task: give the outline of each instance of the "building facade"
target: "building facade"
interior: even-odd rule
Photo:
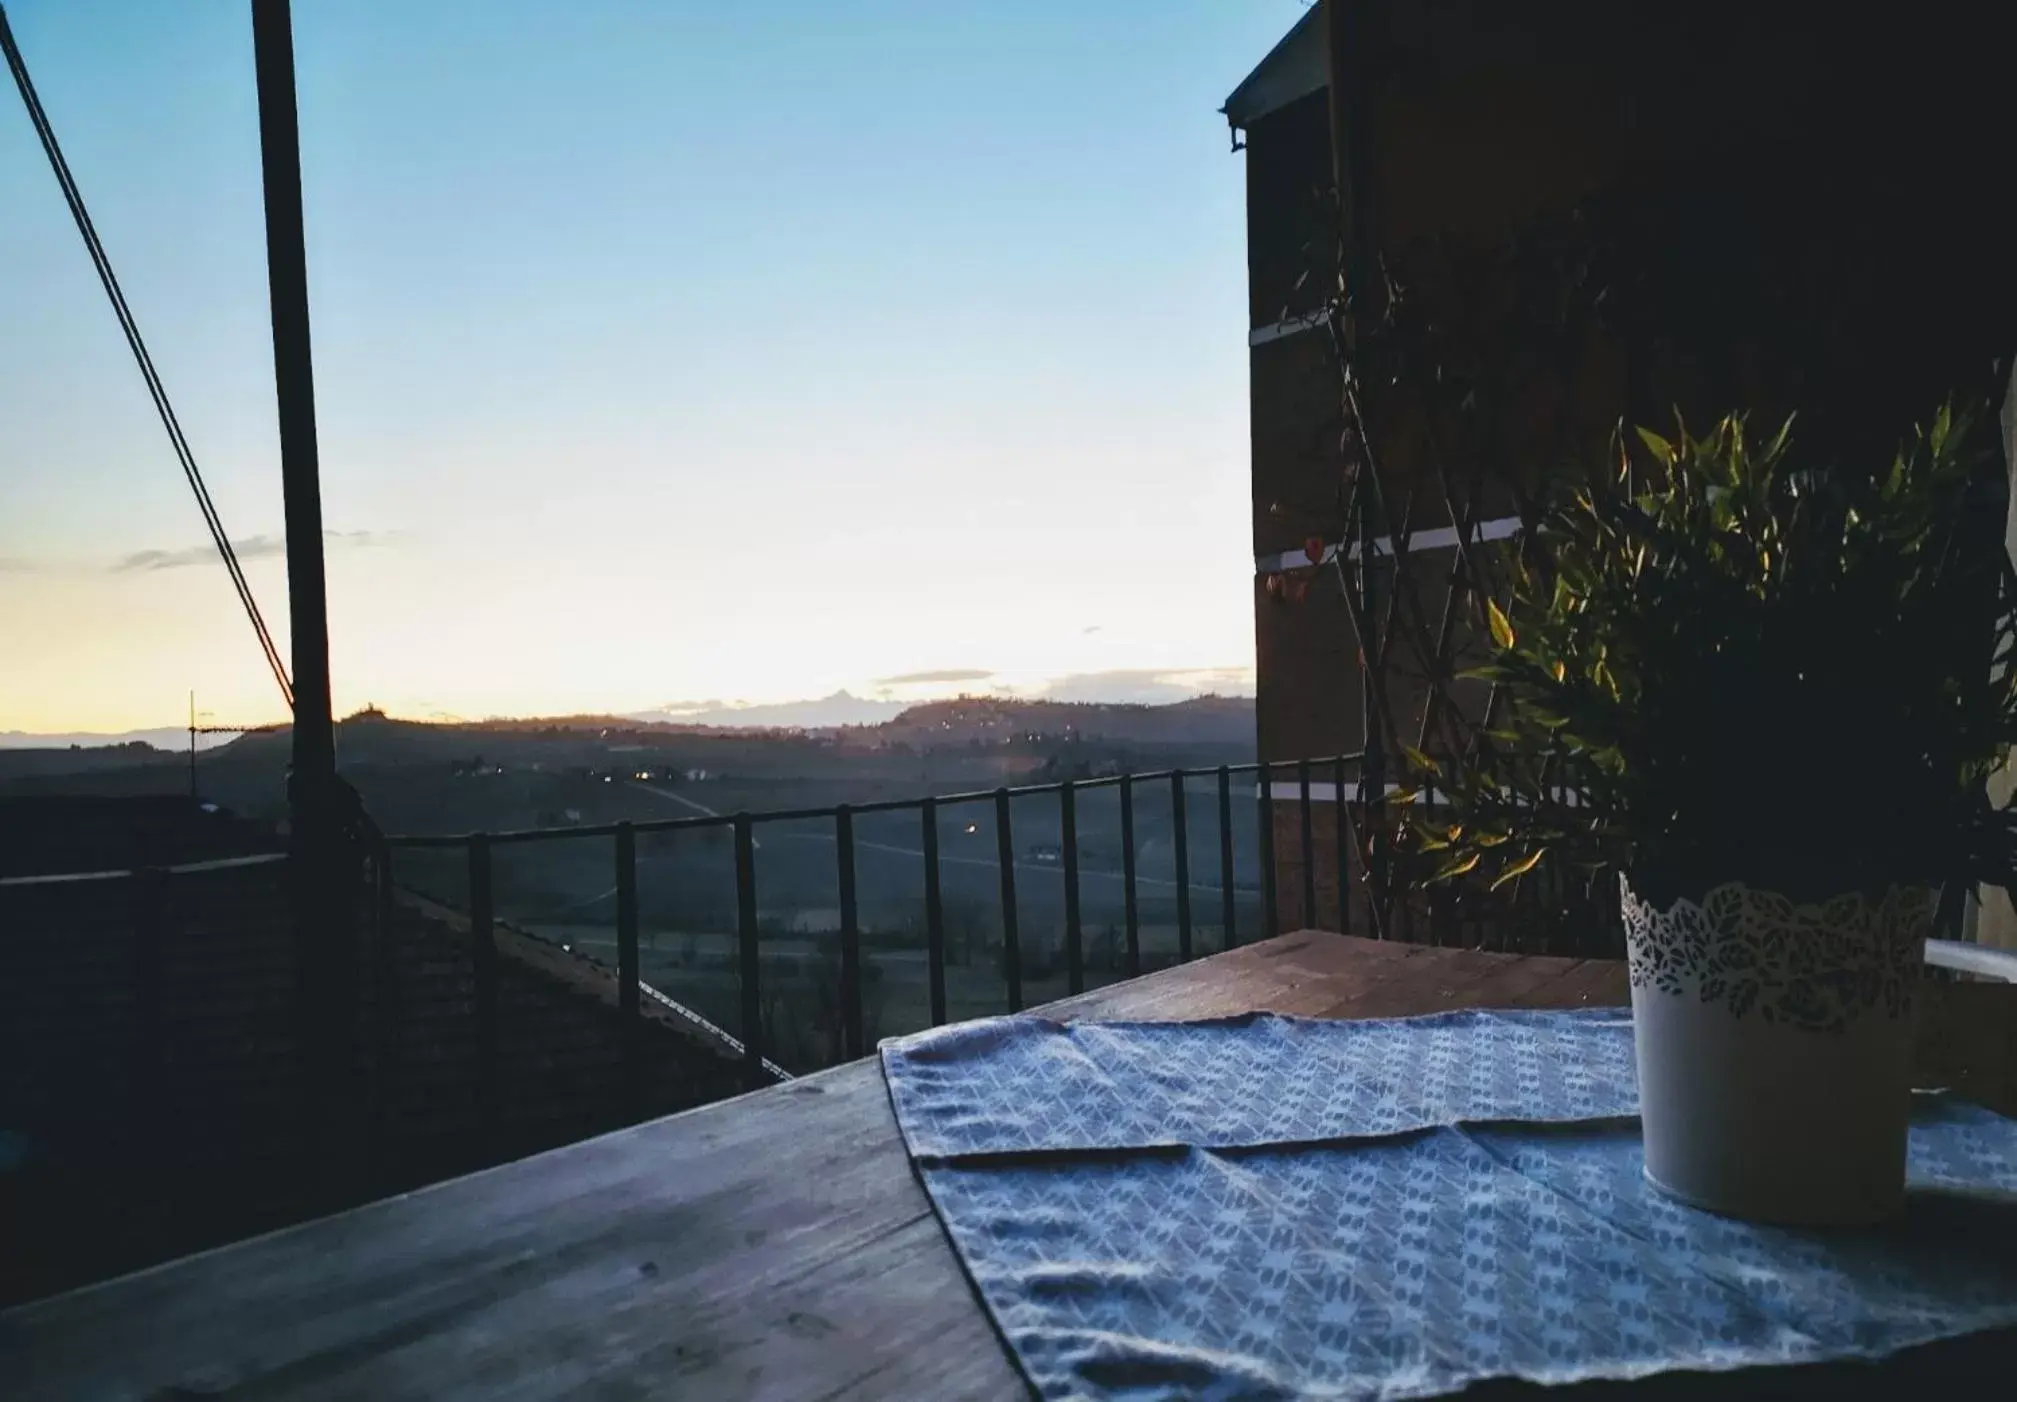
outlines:
[[[1802,11],[1708,0],[1682,7],[1613,6],[1590,0],[1326,0],[1310,8],[1229,96],[1223,109],[1246,167],[1252,502],[1259,756],[1280,765],[1272,791],[1280,925],[1365,926],[1362,908],[1341,908],[1334,776],[1313,774],[1306,819],[1296,760],[1405,745],[1436,753],[1483,709],[1482,689],[1454,677],[1470,661],[1489,544],[1514,539],[1538,476],[1563,461],[1602,462],[1621,423],[1703,425],[1735,409],[1771,423],[1797,408],[1801,439],[1846,465],[1882,458],[1945,397],[2000,396],[2017,325],[2017,263],[2004,250],[2001,184],[2014,123],[1997,103],[1999,42],[1978,10],[1940,0],[1890,26],[1820,25]],[[1356,389],[1365,442],[1348,430],[1338,309],[1347,270],[1357,274],[1353,321],[1375,348]],[[1336,562],[1354,568],[1362,542],[1372,545],[1378,653],[1366,668]],[[1347,509],[1347,485],[1364,462],[1381,487],[1379,510],[1363,521]]]

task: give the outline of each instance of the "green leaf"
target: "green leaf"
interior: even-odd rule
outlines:
[[[1789,440],[1796,415],[1789,414],[1783,422],[1766,449],[1767,460],[1775,460],[1782,455]]]
[[[1637,434],[1644,445],[1663,463],[1670,465],[1675,461],[1676,453],[1674,445],[1666,439],[1649,429],[1642,426],[1636,429]]]
[[[1414,747],[1402,746],[1402,753],[1415,768],[1433,773],[1439,772],[1439,766],[1435,760],[1424,752]]]
[[[1474,852],[1460,856],[1447,863],[1429,878],[1431,883],[1450,880],[1469,872],[1477,866],[1481,858],[1481,853]]]
[[[1515,644],[1515,635],[1510,622],[1496,600],[1487,599],[1486,604],[1489,627],[1494,643],[1503,650],[1510,650]]]
[[[1548,849],[1544,847],[1536,849],[1526,857],[1511,866],[1504,869],[1493,881],[1490,889],[1495,890],[1511,881],[1515,880],[1533,870],[1544,857]]]

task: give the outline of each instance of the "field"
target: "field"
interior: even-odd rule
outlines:
[[[740,1028],[733,849],[727,830],[641,834],[636,852],[642,963],[646,981],[734,1032]],[[820,1036],[837,1027],[817,993],[838,981],[839,852],[832,819],[795,819],[758,824],[753,855],[766,987],[797,992]],[[854,840],[858,922],[864,933],[865,1018],[871,1038],[921,1027],[928,1021],[923,852],[919,813],[859,814]],[[978,1016],[1007,1008],[995,805],[984,801],[940,806],[937,816],[942,908],[948,952],[948,1010],[952,1017]],[[609,837],[557,837],[492,849],[492,902],[498,917],[613,964],[615,957],[615,844]],[[1016,909],[1026,1003],[1065,993],[1065,887],[1058,799],[1029,794],[1011,801]],[[1080,915],[1091,983],[1124,976],[1126,925],[1118,792],[1109,786],[1077,795]],[[1177,885],[1169,787],[1141,785],[1134,802],[1138,919],[1145,967],[1173,961],[1178,951]],[[1217,791],[1210,779],[1187,785],[1185,805],[1191,905],[1198,948],[1220,948],[1224,923]],[[1249,938],[1261,928],[1254,798],[1250,779],[1231,804],[1236,921]],[[459,909],[468,906],[468,868],[460,850],[401,853],[398,879]],[[809,795],[803,785],[779,789],[773,807],[838,800]],[[686,816],[669,802],[660,816]]]
[[[492,844],[492,903],[498,918],[614,965],[617,879],[613,838],[569,835],[570,827],[909,799],[1070,777],[1240,763],[1251,756],[1251,713],[1208,712],[1188,730],[1174,708],[1065,708],[1064,734],[1035,729],[1031,718],[991,705],[913,712],[886,726],[820,734],[720,732],[582,722],[471,726],[412,725],[369,714],[344,725],[338,761],[384,831],[426,836],[546,830],[539,839]],[[839,1056],[839,850],[832,818],[759,821],[754,851],[766,1042],[778,1060],[803,1070]],[[638,835],[637,876],[643,979],[737,1035],[742,1031],[733,846],[726,827]],[[864,935],[864,1027],[870,1039],[920,1028],[929,1022],[922,819],[914,810],[856,815],[853,844],[859,925]],[[937,823],[949,1017],[964,1018],[1007,1010],[996,806],[985,799],[939,805]],[[1058,796],[1017,796],[1009,816],[1024,1002],[1035,1004],[1066,993],[1064,865]],[[1080,913],[1089,984],[1111,981],[1127,973],[1119,789],[1108,784],[1077,794]],[[187,793],[188,758],[140,748],[112,758],[101,751],[0,753],[0,792]],[[1133,809],[1141,963],[1151,969],[1178,958],[1178,896],[1171,788],[1166,780],[1136,785]],[[198,795],[250,817],[283,817],[286,735],[253,735],[198,758]],[[1184,791],[1190,907],[1197,951],[1225,944],[1218,790],[1211,776],[1190,780]],[[1230,787],[1236,936],[1251,939],[1262,928],[1254,782],[1242,775]],[[397,882],[461,910],[469,907],[468,859],[458,847],[397,852]]]

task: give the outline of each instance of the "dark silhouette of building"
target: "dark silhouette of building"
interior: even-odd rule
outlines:
[[[179,795],[120,796],[38,795],[29,797],[0,797],[0,878],[131,869],[147,865],[173,865],[274,852],[282,848],[281,836],[270,826],[239,817],[217,806]]]
[[[623,1015],[615,971],[501,924],[494,929],[492,1023],[486,1027],[474,944],[467,919],[404,893],[357,931],[363,966],[347,1098],[335,1105],[319,1094],[305,1009],[314,998],[291,910],[290,859],[276,853],[126,870],[101,866],[107,839],[91,828],[92,872],[0,879],[0,1242],[0,1303],[64,1288],[737,1093],[747,1086],[740,1044],[692,1012],[647,990],[635,1023]],[[631,1036],[636,1036],[636,1086],[629,1082]],[[342,1117],[332,1157],[331,1117]]]
[[[1669,427],[1678,408],[1695,427],[1740,408],[1767,424],[1796,409],[1802,446],[1852,472],[1887,462],[1902,434],[1948,396],[2000,396],[2017,325],[2004,190],[2013,127],[2004,72],[2010,28],[1993,9],[1941,0],[1870,22],[1802,7],[1740,4],[1618,5],[1591,0],[1344,0],[1311,7],[1224,103],[1246,170],[1259,754],[1271,762],[1359,751],[1380,733],[1364,713],[1368,691],[1406,743],[1435,738],[1421,723],[1430,692],[1475,714],[1483,687],[1446,680],[1465,655],[1476,606],[1459,607],[1448,659],[1424,656],[1414,637],[1399,634],[1368,689],[1342,590],[1311,558],[1357,560],[1356,531],[1341,510],[1342,486],[1357,449],[1347,440],[1331,308],[1351,274],[1370,373],[1359,385],[1387,501],[1387,519],[1366,523],[1381,588],[1412,591],[1432,635],[1449,591],[1459,524],[1474,541],[1516,533],[1523,486],[1565,458],[1602,462],[1620,419]],[[1277,789],[1275,848],[1286,923],[1298,918],[1300,812]],[[1331,785],[1316,776],[1318,916],[1335,923],[1337,883]],[[1352,239],[1334,194],[1333,123],[1344,140]],[[1410,564],[1397,574],[1381,553],[1405,526]],[[1348,28],[1335,54],[1327,43],[1329,10]],[[1329,73],[1350,75],[1333,113]]]

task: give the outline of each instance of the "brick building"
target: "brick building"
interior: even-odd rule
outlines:
[[[1450,681],[1471,635],[1461,606],[1442,662],[1400,636],[1368,687],[1342,591],[1330,570],[1312,571],[1308,546],[1357,565],[1356,532],[1340,507],[1348,460],[1331,311],[1345,266],[1361,268],[1375,314],[1400,285],[1404,308],[1464,357],[1499,373],[1491,395],[1437,399],[1443,361],[1402,360],[1360,386],[1389,512],[1366,528],[1387,595],[1406,589],[1432,627],[1449,596],[1460,519],[1474,542],[1517,535],[1523,477],[1567,458],[1601,462],[1620,419],[1667,426],[1678,408],[1696,426],[1735,408],[1770,422],[1797,407],[1802,441],[1849,463],[1884,455],[1946,395],[1999,393],[2017,321],[2000,188],[2014,124],[1999,101],[2004,38],[1978,8],[1939,0],[1883,26],[1817,22],[1801,9],[1705,0],[1685,6],[1616,6],[1592,0],[1328,0],[1310,7],[1224,103],[1246,176],[1259,756],[1276,764],[1366,748],[1368,690],[1406,743],[1437,748],[1422,720],[1432,690],[1462,714],[1481,706],[1479,684]],[[1311,784],[1315,911],[1303,911],[1301,788],[1276,771],[1275,843],[1282,923],[1338,924],[1335,788],[1321,771]],[[1511,311],[1532,303],[1536,269],[1555,277],[1573,256],[1590,314],[1528,334]],[[1356,244],[1344,235],[1333,173],[1333,130],[1346,132],[1343,166]],[[1389,560],[1395,534],[1404,535],[1409,564],[1399,578]]]

